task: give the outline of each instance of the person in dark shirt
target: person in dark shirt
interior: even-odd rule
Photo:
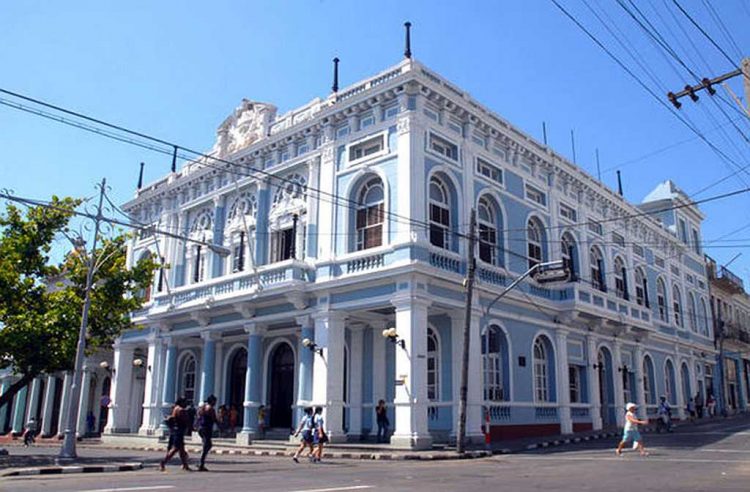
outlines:
[[[199,408],[198,412],[197,431],[202,440],[203,446],[198,471],[209,471],[205,466],[206,458],[212,446],[212,441],[213,429],[217,419],[216,418],[215,405],[217,400],[214,395],[210,395],[204,404]]]
[[[188,464],[188,455],[185,449],[185,435],[186,431],[191,424],[186,410],[187,402],[184,398],[179,398],[174,405],[171,413],[167,420],[167,424],[170,431],[168,450],[166,456],[160,463],[160,470],[165,471],[166,464],[175,454],[179,453],[180,458],[183,470],[192,471]]]

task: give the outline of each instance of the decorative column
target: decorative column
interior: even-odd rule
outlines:
[[[599,371],[594,366],[598,364],[597,355],[596,339],[591,334],[587,338],[587,355],[588,359],[587,370],[587,376],[588,394],[590,398],[590,414],[592,422],[592,426],[593,430],[601,430],[603,426],[601,415],[601,399],[599,381]]]
[[[375,406],[380,399],[386,400],[386,346],[387,340],[382,335],[382,331],[387,327],[385,323],[376,323],[372,324],[373,343],[372,366],[372,402]],[[374,409],[372,411],[374,416]]]
[[[138,433],[142,435],[151,435],[159,425],[155,423],[155,416],[159,414],[157,403],[157,394],[156,390],[159,373],[158,355],[161,349],[161,339],[152,334],[148,341],[147,357],[146,361],[145,384],[143,408],[143,416],[141,426]]]
[[[187,246],[185,241],[176,239],[173,244],[173,251],[172,255],[174,266],[172,277],[172,287],[178,287],[182,286],[187,283],[186,278],[186,250]],[[186,211],[180,211],[178,215],[176,230],[182,234],[187,235],[189,231],[188,214]]]
[[[8,413],[10,410],[10,404],[6,403],[0,407],[0,435],[4,433],[5,430],[2,426],[5,424]],[[0,386],[0,395],[4,394],[8,390],[11,385],[11,377],[7,377],[2,380],[2,384]]]
[[[431,447],[432,441],[428,428],[427,403],[427,367],[426,363],[427,347],[427,309],[430,304],[429,300],[406,295],[393,298],[390,302],[395,306],[396,330],[399,338],[404,341],[405,348],[396,347],[396,388],[394,401],[396,418],[394,432],[391,439],[392,446],[416,449],[425,449]]]
[[[684,393],[684,386],[682,370],[682,365],[679,358],[679,353],[675,351],[674,363],[675,381],[675,385],[677,408],[676,408],[678,419],[683,420],[687,417],[685,409],[686,405],[686,401]],[[738,407],[741,408],[741,383],[742,379],[740,378],[737,385],[738,401]],[[741,364],[741,360],[736,365],[739,376],[739,372]]]
[[[350,369],[349,380],[349,414],[348,437],[356,441],[360,440],[362,436],[362,429],[363,399],[362,382],[364,335],[364,327],[358,326],[355,328],[350,328],[350,339],[349,362]]]
[[[214,210],[213,233],[213,243],[217,245],[223,245],[224,239],[225,209],[225,196],[216,196],[214,199]],[[211,277],[214,278],[221,276],[223,273],[224,258],[220,255],[216,253],[212,253],[213,259],[212,273]]]
[[[86,419],[89,408],[89,404],[90,388],[92,376],[92,371],[86,364],[83,368],[79,405],[78,412],[78,417],[76,429],[76,437],[79,438],[86,437],[88,433],[86,422]]]
[[[557,397],[559,409],[560,428],[561,434],[569,434],[573,433],[573,425],[571,416],[569,372],[568,368],[567,331],[562,329],[558,329],[556,335],[556,351],[557,373]]]
[[[343,431],[343,386],[345,334],[345,312],[325,311],[313,315],[315,326],[315,342],[323,351],[323,355],[314,357],[313,384],[313,400],[315,404],[325,408],[325,421],[329,438],[333,442],[345,442],[347,438]]]
[[[257,213],[254,251],[255,253],[255,266],[265,265],[268,261],[268,251],[270,240],[268,228],[268,217],[270,205],[268,180],[262,179],[258,181],[257,198],[257,204],[258,208]]]
[[[261,404],[262,396],[263,359],[262,355],[263,343],[263,337],[265,333],[265,326],[255,322],[245,323],[245,331],[248,335],[247,348],[247,365],[245,387],[245,398],[243,404],[243,428],[236,438],[238,444],[251,444],[257,432],[257,419],[258,409]]]
[[[72,374],[69,370],[64,373],[62,393],[60,402],[61,408],[58,423],[58,436],[62,436],[66,425],[70,408],[70,397],[72,381]],[[112,384],[114,384],[114,377],[112,380]]]
[[[52,417],[55,405],[54,398],[56,387],[56,378],[53,376],[48,376],[45,388],[45,393],[43,402],[43,406],[41,434],[42,437],[50,437],[52,428]],[[0,422],[5,421],[0,418]],[[57,403],[62,405],[62,402]]]
[[[296,417],[294,424],[296,425],[301,418],[303,408],[310,405],[312,397],[313,368],[315,353],[302,345],[302,341],[306,339],[314,340],[314,329],[310,316],[301,316],[296,318],[296,323],[301,327],[298,346],[297,350],[299,355],[299,379],[297,387],[297,405]]]
[[[642,419],[647,418],[647,413],[644,383],[643,360],[643,348],[640,342],[635,347],[634,357],[635,359],[634,363],[635,365],[634,371],[635,375],[635,402],[638,407],[638,416]]]
[[[162,418],[168,416],[175,399],[176,390],[177,356],[177,347],[173,337],[166,337],[164,340],[167,346],[165,359],[164,379],[162,397]],[[162,430],[166,430],[166,425],[162,424]]]
[[[30,395],[25,419],[27,423],[32,418],[36,419],[41,401],[42,397],[41,388],[43,381],[42,377],[35,377],[30,386]],[[38,421],[36,425],[40,425]]]
[[[202,331],[201,336],[204,341],[202,357],[202,361],[199,403],[202,405],[206,400],[206,398],[214,393],[215,369],[216,342],[220,338],[220,334],[212,331]]]
[[[117,341],[114,346],[114,360],[113,362],[115,374],[112,380],[110,412],[107,425],[104,432],[111,433],[126,433],[130,431],[130,425],[128,418],[131,404],[130,403],[132,388],[134,346],[124,345]]]
[[[25,422],[24,422],[27,398],[29,389],[29,385],[26,385],[15,394],[13,405],[13,413],[12,430],[13,434],[19,435],[22,434],[24,428]]]
[[[613,368],[614,384],[614,399],[616,423],[619,429],[624,426],[624,408],[625,404],[624,399],[624,390],[623,377],[627,377],[627,373],[623,372],[623,366],[621,350],[621,343],[616,339],[613,344],[613,365],[617,368]]]

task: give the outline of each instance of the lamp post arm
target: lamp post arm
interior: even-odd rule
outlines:
[[[525,279],[537,271],[538,269],[548,267],[557,267],[561,266],[561,260],[554,260],[556,261],[543,262],[535,264],[519,277],[517,278],[496,297],[493,300],[487,308],[485,314],[488,315],[491,309],[496,303],[498,301],[506,295]]]

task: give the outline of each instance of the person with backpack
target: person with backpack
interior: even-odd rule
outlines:
[[[314,443],[316,447],[313,453],[313,462],[320,462],[322,458],[324,446],[329,441],[324,427],[324,420],[322,415],[323,411],[323,407],[316,407],[313,420],[314,438]]]
[[[306,407],[304,410],[304,414],[300,421],[296,431],[294,437],[302,436],[300,444],[292,459],[295,463],[299,463],[299,455],[303,452],[305,448],[309,447],[309,451],[308,456],[312,458],[314,450],[313,445],[313,411],[312,407]]]
[[[174,405],[170,416],[165,420],[170,432],[168,450],[164,459],[160,462],[159,467],[161,471],[165,471],[166,464],[175,454],[179,453],[180,458],[183,470],[192,471],[188,464],[188,455],[185,448],[185,434],[188,428],[191,424],[186,409],[188,401],[184,398],[178,398]]]
[[[198,409],[197,416],[196,429],[202,440],[202,451],[198,471],[205,472],[209,470],[205,467],[205,460],[212,447],[212,443],[213,429],[216,422],[216,417],[215,406],[217,399],[214,395],[210,395],[202,406]]]

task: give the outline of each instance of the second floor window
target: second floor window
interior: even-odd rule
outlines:
[[[667,315],[666,294],[666,288],[663,281],[659,278],[657,281],[657,303],[659,318],[660,320],[665,322],[668,321]]]
[[[435,246],[446,249],[450,249],[449,242],[449,233],[451,226],[449,195],[445,184],[436,177],[432,177],[430,181],[429,190],[429,208],[430,230],[430,243]]]
[[[571,235],[566,233],[563,236],[561,243],[561,257],[564,266],[568,271],[570,280],[575,281],[577,278],[577,263],[576,244],[574,239]]]
[[[649,307],[647,278],[643,272],[639,267],[635,272],[635,286],[636,300],[637,304],[642,306]]]
[[[205,264],[205,254],[202,245],[199,245],[195,247],[193,260],[194,264],[193,271],[193,282],[195,283],[202,282],[205,278],[206,265]]]
[[[591,285],[596,289],[604,292],[606,291],[606,287],[604,279],[604,267],[602,255],[597,248],[591,248],[590,253]]]
[[[495,212],[493,207],[485,197],[479,200],[478,213],[479,245],[479,255],[481,260],[487,263],[497,265],[497,233]]]
[[[674,320],[676,325],[682,327],[683,325],[681,303],[681,294],[677,286],[673,286],[673,306]]]
[[[615,260],[614,272],[615,280],[615,289],[617,297],[626,300],[630,299],[628,294],[626,269],[624,263],[622,259],[618,257]]]
[[[527,245],[528,267],[530,269],[543,261],[543,252],[542,245],[544,236],[540,225],[536,220],[530,219],[527,225]]]
[[[239,272],[244,270],[245,254],[245,232],[243,231],[239,233],[238,241],[233,249],[233,255],[232,272]]]
[[[294,246],[295,238],[294,227],[288,227],[290,228],[281,229],[273,232],[271,239],[271,253],[272,255],[271,262],[279,262],[293,258],[294,252]]]
[[[382,245],[383,231],[384,199],[384,193],[382,184],[380,178],[374,178],[366,183],[361,190],[356,211],[356,217],[357,251],[362,250]]]

